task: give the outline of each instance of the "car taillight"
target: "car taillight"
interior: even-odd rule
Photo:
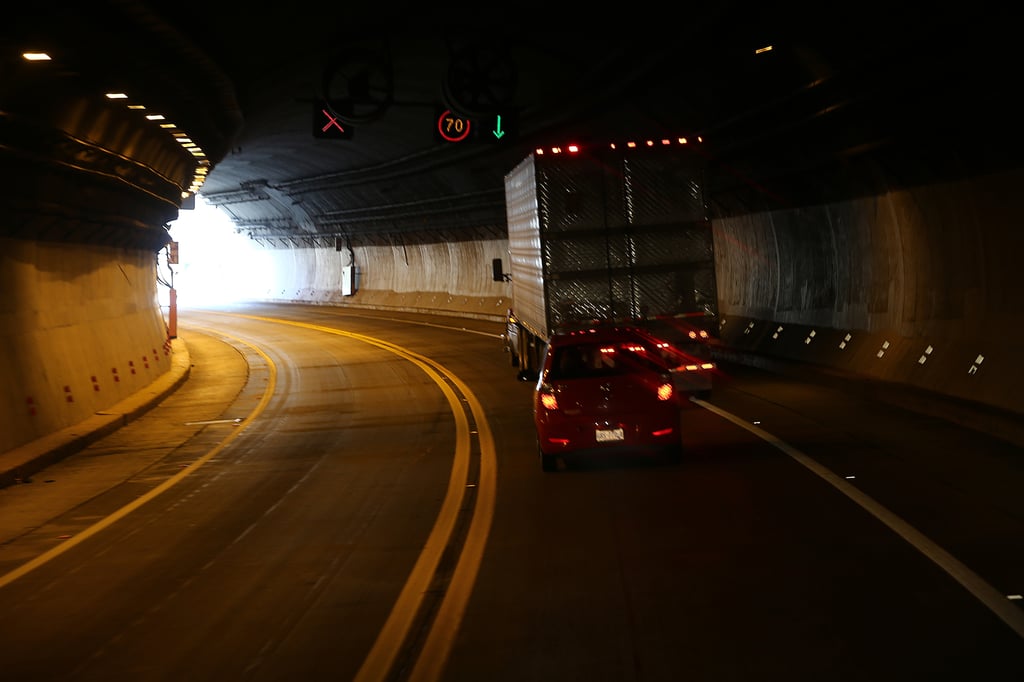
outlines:
[[[659,400],[664,401],[670,400],[673,395],[673,387],[671,382],[662,382],[657,389],[657,396]]]
[[[542,407],[549,411],[554,411],[558,409],[558,404],[556,396],[551,386],[545,385],[539,389],[539,396]]]

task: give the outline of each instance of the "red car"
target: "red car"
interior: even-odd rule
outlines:
[[[559,457],[584,457],[597,454],[663,454],[676,462],[681,455],[681,405],[670,370],[657,339],[630,325],[600,325],[583,329],[556,333],[549,342],[534,394],[534,417],[543,471],[556,471]]]

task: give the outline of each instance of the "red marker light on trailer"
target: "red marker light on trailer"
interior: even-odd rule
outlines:
[[[638,142],[633,140],[625,142],[607,142],[607,148],[614,151],[624,148],[632,150],[642,147],[653,148],[659,146],[668,147],[674,144],[685,145],[690,143],[689,139],[684,137],[666,138],[646,139]],[[582,152],[582,146],[575,143],[562,146],[555,146],[548,148],[538,148],[534,150],[537,155],[566,153],[573,154]],[[696,141],[703,142],[702,138],[698,137]]]

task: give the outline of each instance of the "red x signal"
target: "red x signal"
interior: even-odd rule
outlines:
[[[327,124],[322,127],[322,132],[327,132],[330,128],[334,127],[338,129],[341,133],[345,133],[345,129],[338,123],[337,119],[333,116],[326,110],[321,111],[328,120]]]
[[[342,123],[337,116],[325,102],[318,102],[314,104],[313,117],[313,134],[315,138],[330,139],[350,139],[353,132],[351,126]]]

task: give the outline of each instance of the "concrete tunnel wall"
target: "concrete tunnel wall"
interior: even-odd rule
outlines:
[[[353,247],[352,252],[309,248],[269,251],[272,264],[272,279],[254,293],[271,301],[299,302],[402,311],[427,312],[484,319],[503,320],[510,301],[509,283],[493,281],[492,259],[501,258],[507,263],[507,239],[426,244]],[[352,266],[354,257],[353,295],[343,295],[342,285],[345,266]]]
[[[1024,284],[1019,263],[1024,246],[1016,197],[1024,172],[1016,171],[963,181],[890,192],[869,198],[716,220],[714,226],[721,334],[725,346],[761,357],[787,358],[914,386],[1006,410],[1015,415],[1024,415],[1024,371],[1019,340],[1024,329]],[[170,344],[157,298],[156,259],[153,252],[0,238],[0,349],[9,364],[0,381],[0,453],[74,425],[146,387],[170,369]],[[507,257],[507,241],[499,240],[359,247],[350,252],[325,249],[270,250],[272,269],[258,294],[266,299],[502,319],[510,299],[509,284],[492,280],[491,259]],[[342,296],[343,267],[354,263],[358,272],[354,295]]]
[[[728,347],[836,368],[881,380],[905,384],[1024,415],[1024,362],[1020,340],[1024,327],[1024,278],[1020,275],[1024,240],[1019,212],[1019,189],[1024,181],[1024,171],[1016,171],[891,192],[860,200],[731,218],[715,223],[716,270],[723,341]]]
[[[109,247],[19,240],[0,238],[0,355],[6,363],[0,381],[0,453],[76,425],[147,387],[170,369],[170,347],[167,330],[157,302],[156,259],[152,252]]]
[[[1024,233],[1018,213],[1017,189],[1024,183],[1024,170],[890,192],[862,199],[719,219],[713,223],[722,340],[728,348],[744,352],[744,358],[782,358],[908,385],[1024,415],[1024,368],[1020,339],[1024,330],[1024,278],[1021,273]],[[354,295],[341,296],[342,267],[352,263],[349,253],[310,249],[272,252],[277,278],[267,290],[267,299],[474,316],[501,320],[511,300],[509,284],[492,282],[491,258],[507,258],[507,240],[407,246],[366,247],[353,250],[359,274]]]

